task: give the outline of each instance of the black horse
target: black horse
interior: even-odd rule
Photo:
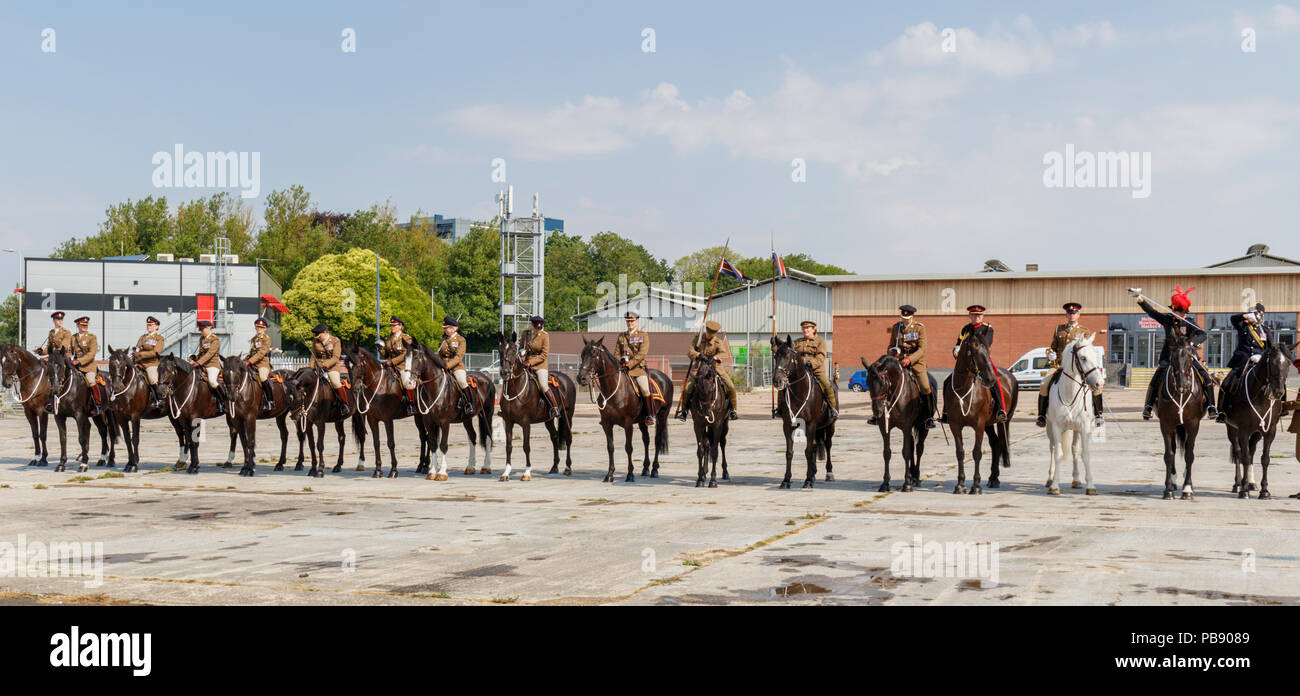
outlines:
[[[93,422],[101,437],[101,457],[95,466],[106,466],[104,454],[107,454],[107,467],[115,467],[116,422],[111,409],[104,409],[102,413],[95,415],[91,395],[91,389],[85,381],[84,374],[72,360],[60,351],[53,351],[46,363],[50,389],[46,405],[53,399],[53,409],[60,436],[61,456],[55,472],[66,471],[67,452],[66,441],[66,420],[71,417],[77,425],[79,443],[81,451],[77,458],[79,472],[88,471],[89,425]]]
[[[587,386],[600,412],[600,423],[607,439],[608,471],[602,482],[613,482],[615,477],[613,427],[618,426],[625,430],[625,449],[628,460],[626,482],[635,481],[632,459],[632,436],[634,427],[640,427],[645,454],[641,476],[658,477],[659,455],[668,452],[668,432],[667,425],[669,406],[673,400],[673,385],[669,377],[659,370],[646,369],[648,379],[656,384],[664,398],[655,415],[655,438],[653,468],[650,459],[650,441],[644,408],[645,400],[636,393],[632,379],[620,362],[603,343],[603,337],[593,342],[583,337],[584,344],[578,376],[578,384]]]
[[[716,358],[697,357],[692,379],[694,383],[690,407],[697,444],[698,473],[696,487],[705,486],[705,472],[709,473],[708,487],[713,488],[717,487],[719,456],[722,464],[722,480],[729,480],[725,450],[730,421],[728,417],[730,406],[726,392],[720,381],[729,378],[716,370]]]
[[[522,445],[525,456],[525,470],[521,477],[522,482],[531,480],[530,437],[531,424],[541,422],[546,427],[553,447],[553,465],[549,473],[559,473],[560,450],[565,450],[565,475],[571,475],[572,422],[576,400],[576,388],[572,379],[560,371],[550,372],[550,379],[556,381],[563,412],[559,418],[551,418],[549,403],[538,388],[535,379],[523,362],[518,349],[518,336],[513,333],[509,338],[499,332],[497,336],[499,349],[502,384],[499,408],[505,431],[506,451],[506,465],[501,480],[508,480],[511,472],[513,426],[519,424],[522,431]]]
[[[884,472],[880,492],[891,491],[890,463],[892,455],[890,430],[897,429],[903,433],[902,453],[905,464],[904,480],[900,490],[910,493],[920,481],[920,461],[928,431],[924,424],[931,416],[912,371],[903,367],[896,357],[885,355],[872,364],[860,357],[860,361],[867,370],[867,380],[874,415],[883,440]],[[932,394],[937,392],[937,382],[932,375],[927,374]]]
[[[124,469],[128,473],[138,471],[140,462],[139,443],[141,419],[168,418],[176,434],[181,448],[176,467],[182,467],[186,456],[184,435],[181,423],[170,417],[165,408],[155,408],[150,405],[150,391],[144,368],[139,366],[127,349],[113,349],[110,344],[109,375],[109,394],[106,405],[113,413],[128,451],[128,462]]]
[[[1291,347],[1279,346],[1270,342],[1257,362],[1247,363],[1240,376],[1229,389],[1227,399],[1230,409],[1226,420],[1231,453],[1235,467],[1233,491],[1241,498],[1249,498],[1249,484],[1252,477],[1251,467],[1257,446],[1262,443],[1261,463],[1262,469],[1258,496],[1260,500],[1272,498],[1268,488],[1268,468],[1271,461],[1270,449],[1277,432],[1278,424],[1284,414],[1284,404],[1286,396],[1286,379],[1292,362]]]
[[[817,459],[826,459],[826,481],[834,481],[831,457],[831,448],[835,427],[814,371],[793,348],[791,338],[787,335],[783,342],[775,337],[771,338],[773,361],[773,384],[778,391],[778,413],[782,419],[786,446],[786,472],[780,488],[791,487],[793,448],[796,431],[804,442],[804,451],[807,468],[803,488],[812,488],[816,479]]]

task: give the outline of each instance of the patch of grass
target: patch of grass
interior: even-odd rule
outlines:
[[[34,489],[41,490],[47,489],[47,486],[39,483],[34,485]]]
[[[798,519],[812,520],[821,518],[825,515],[816,513],[808,513]]]
[[[98,479],[121,478],[125,478],[125,474],[117,472],[107,472],[97,477]]]
[[[446,599],[450,599],[451,597],[447,592],[437,592],[435,593],[413,593],[405,596],[416,598],[427,598]]]
[[[10,488],[12,487],[8,484],[0,484],[0,488]]]
[[[93,480],[94,477],[86,475],[79,475],[74,477],[67,480],[67,482],[78,482],[83,484],[87,481]]]
[[[499,596],[494,596],[491,600],[492,603],[501,604],[512,604],[518,601],[518,596],[511,596],[507,597]]]
[[[227,489],[235,489],[235,486],[231,485],[230,485],[225,488]]]
[[[795,520],[791,519],[792,520],[788,520],[785,524],[787,526],[796,526],[796,523],[797,524]]]
[[[313,492],[313,489],[310,487],[304,487],[302,490],[305,492]]]
[[[695,567],[699,567],[703,565],[698,561],[692,560],[686,560],[682,562],[683,566]]]

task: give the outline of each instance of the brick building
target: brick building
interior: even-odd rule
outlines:
[[[1193,319],[1210,333],[1203,356],[1211,368],[1225,365],[1236,344],[1228,317],[1261,300],[1266,306],[1265,323],[1277,341],[1295,342],[1300,308],[1300,262],[1270,254],[1267,245],[1253,245],[1244,256],[1200,268],[1152,270],[1039,271],[1033,266],[1022,272],[1012,271],[1000,262],[990,261],[982,272],[961,274],[867,275],[818,276],[818,281],[831,287],[835,360],[842,365],[857,365],[859,356],[872,360],[886,352],[891,327],[898,319],[897,307],[905,303],[917,306],[919,319],[926,325],[929,344],[926,360],[930,366],[943,369],[953,367],[952,349],[961,326],[967,321],[965,307],[978,303],[987,307],[986,320],[996,329],[992,356],[997,365],[1006,366],[1031,349],[1048,345],[1054,327],[1063,320],[1062,303],[1075,300],[1083,305],[1081,323],[1099,333],[1097,343],[1106,346],[1109,364],[1154,367],[1163,343],[1163,331],[1138,308],[1126,289],[1137,286],[1158,302],[1167,305],[1173,286],[1192,287]]]

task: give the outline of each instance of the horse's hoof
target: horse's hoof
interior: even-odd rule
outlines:
[[[986,487],[995,489],[1000,488],[1000,480],[996,479],[990,479],[987,483]]]
[[[358,464],[356,468],[355,467],[355,471],[361,472],[366,470],[366,468],[364,464]]]
[[[54,472],[57,473],[63,472],[66,470],[66,466],[61,463],[54,468]]]
[[[1238,499],[1248,499],[1249,495],[1248,490],[1243,489],[1238,492]]]
[[[602,479],[602,483],[608,483],[613,482],[613,478],[611,475],[607,475]]]
[[[1071,488],[1076,489],[1082,488],[1083,487],[1083,483],[1077,480],[1072,482],[1071,487]]]
[[[559,473],[558,465],[553,465],[549,472],[551,474],[555,474]]]
[[[969,494],[973,495],[977,495],[982,494],[983,488],[977,485],[971,487]]]
[[[1271,493],[1266,490],[1261,490],[1258,495],[1258,499],[1261,500],[1271,499],[1272,497]]]
[[[650,478],[658,478],[658,469],[653,469],[649,475]]]
[[[40,461],[36,459],[32,459],[28,464],[28,466],[40,466]]]
[[[196,474],[200,471],[198,466],[191,466],[188,470],[187,468],[187,473],[192,474]]]
[[[468,467],[463,471],[464,475],[476,475],[478,472],[476,468],[472,467]]]
[[[1247,486],[1247,490],[1252,491],[1258,490],[1258,487],[1256,483],[1252,482],[1250,482]]]
[[[1045,484],[1045,487],[1050,488],[1051,488],[1053,484],[1052,480],[1048,480]]]
[[[388,478],[397,478],[398,476],[398,472],[395,468],[390,470],[388,474]]]
[[[508,475],[502,474],[502,475],[498,477],[498,481],[505,482],[509,481],[510,479]]]
[[[641,476],[646,477],[650,475],[650,469],[648,465],[644,466],[641,472]]]
[[[83,463],[83,464],[79,465],[78,470],[79,473],[83,473],[88,471],[89,470],[89,466],[88,465]]]
[[[1162,498],[1165,500],[1169,500],[1173,498],[1173,494],[1172,490],[1164,490]]]
[[[527,473],[526,473],[521,476],[520,481],[523,482],[531,481],[532,479],[531,474]]]
[[[1239,492],[1239,484],[1235,483],[1234,484],[1230,492],[1235,493]]]
[[[711,480],[708,485],[708,488],[717,488],[718,486],[716,480]]]
[[[106,462],[104,459],[101,459],[96,463],[96,467],[102,467],[106,466]]]
[[[426,475],[425,480],[438,480],[437,478],[434,474],[430,473],[431,474]]]
[[[830,482],[835,481],[835,478],[833,474],[829,473],[827,473],[824,478],[825,482]]]
[[[967,493],[967,488],[963,485],[959,484],[954,487],[953,494],[963,494]]]
[[[380,470],[375,470],[373,473],[372,478],[382,478],[382,474]]]
[[[791,486],[791,482],[788,480],[786,480],[781,483],[779,487],[783,489],[789,489]]]
[[[805,480],[803,484],[802,488],[806,489],[815,487],[814,486],[814,482],[811,480]]]
[[[342,465],[337,465],[332,469],[332,473],[340,473],[342,469]]]
[[[493,473],[491,469],[489,467],[485,467],[480,470],[480,474],[485,475],[489,475]]]
[[[1061,493],[1059,487],[1051,487],[1048,491],[1048,495],[1060,495]]]
[[[572,472],[571,468],[566,467],[566,468],[563,473],[566,476],[571,476]]]
[[[626,477],[625,478],[625,482],[635,482],[635,477],[632,473],[628,473]]]
[[[1087,488],[1085,491],[1085,495],[1094,496],[1098,495],[1097,489],[1094,487],[1092,488]]]
[[[730,479],[729,474],[725,469],[721,478],[721,479],[725,481],[729,481]]]
[[[1194,500],[1194,492],[1183,492],[1181,496],[1181,500]]]
[[[891,491],[891,486],[887,483],[882,483],[880,487],[878,488],[878,492],[886,493]]]
[[[697,481],[695,485],[695,487],[704,487],[705,483],[703,479],[697,479]]]

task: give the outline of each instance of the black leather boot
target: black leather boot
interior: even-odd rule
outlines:
[[[1045,427],[1046,423],[1046,413],[1049,401],[1049,397],[1040,395],[1038,398],[1038,412],[1035,424],[1039,427]]]
[[[925,416],[924,427],[928,429],[932,429],[936,427],[934,416],[936,410],[937,394],[933,391],[928,394],[922,394],[922,405]]]
[[[1094,394],[1092,398],[1094,414],[1094,424],[1096,427],[1100,427],[1104,424],[1103,395],[1101,394]]]
[[[261,384],[263,396],[262,409],[263,413],[268,413],[272,411],[274,407],[274,396],[271,382],[269,379]]]

